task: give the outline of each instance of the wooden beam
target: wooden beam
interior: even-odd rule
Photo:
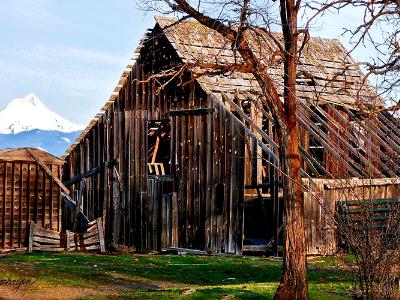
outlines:
[[[69,195],[70,193],[70,192],[66,186],[61,182],[59,178],[55,176],[52,172],[42,160],[30,149],[26,148],[26,150],[31,157],[39,164],[42,168],[60,187],[64,192],[65,194]]]
[[[215,112],[213,108],[193,108],[195,109],[190,109],[172,110],[168,111],[166,114],[171,116],[180,115],[202,115],[211,113]]]
[[[100,172],[106,167],[115,165],[117,162],[117,160],[115,159],[109,162],[106,162],[102,165],[94,168],[88,171],[73,177],[73,178],[67,180],[62,183],[66,186],[69,186],[79,182],[83,179],[91,176],[95,175]]]
[[[310,102],[306,105],[311,105],[320,113],[339,130],[343,133],[344,137],[356,145],[360,143],[349,131],[345,125],[348,126],[348,122],[333,106],[327,105],[331,112],[336,115],[339,120],[335,120],[331,115],[327,113],[317,105],[312,105]],[[396,175],[391,169],[391,168],[386,165],[381,158],[375,155],[378,153],[381,157],[385,155],[376,145],[372,143],[368,137],[361,135],[360,137],[373,149],[377,152],[374,153],[373,151],[369,151],[368,155],[372,160],[377,162],[381,165],[382,169],[390,175],[395,177]]]
[[[160,141],[160,137],[158,136],[157,135],[156,142],[156,143],[153,151],[151,163],[153,164],[155,163],[158,150]]]
[[[310,132],[310,134],[320,142],[325,148],[328,151],[340,162],[347,168],[353,176],[358,177],[362,177],[361,173],[358,172],[353,166],[349,164],[350,159],[348,157],[343,151],[334,145],[332,145],[332,141],[328,138],[325,135],[322,131],[305,117],[303,118],[298,113],[296,117],[300,125]],[[325,136],[325,139],[322,137]]]
[[[386,149],[389,154],[394,154],[392,149],[379,137],[372,131],[371,136],[380,142],[379,146],[375,145],[367,135],[363,134],[359,134],[359,137],[363,139],[371,148],[377,149],[377,153],[383,158],[385,158],[387,163],[389,163],[389,168],[393,168],[394,165],[397,169],[393,171],[397,173],[400,168],[399,163],[392,158],[388,156],[385,151],[380,150],[380,146]],[[355,126],[351,124],[349,120],[345,119],[336,108],[332,105],[328,103],[328,106],[331,110],[341,122],[347,126],[351,127],[351,129],[355,131],[359,131]],[[362,121],[357,124],[367,131],[369,130],[369,127],[365,126]],[[350,117],[354,118],[354,114]]]
[[[70,192],[64,184],[60,181],[58,177],[54,176],[54,175],[51,171],[40,159],[40,158],[35,155],[30,149],[26,149],[26,150],[32,157],[43,169],[57,184],[62,190],[63,192],[64,197],[71,202],[76,205],[76,209],[83,215],[86,220],[88,220],[88,219],[85,214],[81,211],[79,207],[71,197],[69,196]]]
[[[366,166],[369,166],[374,169],[374,171],[380,175],[381,173],[379,169],[378,169],[372,164],[362,155],[360,151],[356,149],[347,141],[336,131],[316,113],[309,107],[303,103],[301,102],[300,102],[298,110],[298,114],[303,114],[301,115],[306,116],[306,114],[299,108],[301,107],[307,111],[312,115],[334,136],[335,136],[338,141],[347,148],[350,152],[354,154],[354,156],[359,158]],[[356,162],[353,160],[353,164],[358,167],[358,169],[362,171],[366,171],[364,167],[360,164]],[[339,150],[340,146],[341,145],[336,145],[336,144],[335,142],[331,145],[335,145],[338,147]],[[351,159],[349,156],[349,160]]]
[[[10,245],[11,249],[13,247],[14,231],[14,215],[15,189],[15,164],[16,163],[12,162],[11,179],[11,202],[10,221]]]

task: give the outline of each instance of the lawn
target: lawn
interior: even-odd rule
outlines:
[[[120,299],[269,299],[273,296],[282,272],[282,260],[257,257],[224,257],[218,256],[124,255],[66,254],[36,254],[16,254],[0,260],[0,283],[6,279],[32,279],[33,283],[27,285],[6,287],[0,285],[0,300],[4,294],[6,298],[47,299],[106,299],[110,297]],[[309,260],[309,291],[311,299],[350,299],[350,291],[354,279],[342,268],[337,267],[334,259],[330,258],[315,257]]]

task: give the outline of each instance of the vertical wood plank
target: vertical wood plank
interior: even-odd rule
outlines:
[[[9,246],[12,247],[13,247],[14,231],[14,223],[15,203],[15,162],[12,162],[11,165],[11,179],[10,177],[11,183],[11,202],[10,221],[10,237]]]
[[[2,221],[2,247],[5,248],[6,246],[6,212],[7,192],[7,175],[8,177],[7,170],[7,162],[4,162],[3,181],[3,202]]]
[[[23,200],[23,173],[24,175],[23,169],[23,165],[25,165],[21,162],[19,166],[20,166],[19,183],[19,202],[18,221],[18,247],[21,248],[22,246],[22,229],[23,225],[22,221],[23,203],[22,198]]]

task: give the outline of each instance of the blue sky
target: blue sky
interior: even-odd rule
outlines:
[[[138,9],[135,0],[0,0],[0,109],[13,99],[33,92],[52,110],[72,121],[85,125],[90,121],[109,97],[122,72],[133,55],[134,50],[145,29],[154,26],[153,17]],[[346,11],[339,16],[335,15],[326,16],[313,31],[313,35],[335,38],[339,36],[342,27],[353,24],[355,20],[353,11]],[[360,59],[369,53],[361,49],[356,54],[356,58]],[[347,45],[346,39],[341,38],[342,42]]]
[[[0,54],[0,108],[14,98],[33,92],[52,110],[73,121],[85,125],[100,109],[110,95],[123,70],[126,66],[145,28],[153,25],[153,18],[144,16],[144,12],[137,9],[134,0],[28,0],[0,0],[0,35],[1,39]]]

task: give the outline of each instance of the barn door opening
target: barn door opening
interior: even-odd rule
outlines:
[[[245,153],[245,169],[244,222],[243,253],[259,254],[272,253],[278,257],[278,245],[282,245],[282,212],[283,208],[282,189],[282,180],[280,172],[278,170],[279,166],[278,155],[274,140],[275,132],[275,128],[271,121],[267,118],[257,109],[253,103],[242,102],[244,113],[266,134],[263,136],[257,132],[253,137],[247,136],[245,143],[246,144]],[[268,152],[259,145],[260,140],[269,150]]]
[[[148,201],[147,212],[147,228],[146,247],[148,251],[159,251],[163,248],[174,246],[174,234],[177,230],[177,221],[173,217],[173,193],[174,189],[173,184],[173,178],[170,171],[171,170],[170,151],[171,144],[170,129],[170,120],[153,120],[148,122],[147,142],[148,150],[147,171],[148,169],[147,186]]]
[[[171,137],[172,143],[171,147],[172,173],[174,176],[177,198],[178,234],[178,243],[180,247],[204,250],[205,246],[206,226],[206,198],[207,188],[206,184],[207,164],[207,132],[211,131],[210,123],[205,121],[212,116],[212,109],[208,108],[190,108],[192,109],[174,110],[169,112],[172,123]]]

